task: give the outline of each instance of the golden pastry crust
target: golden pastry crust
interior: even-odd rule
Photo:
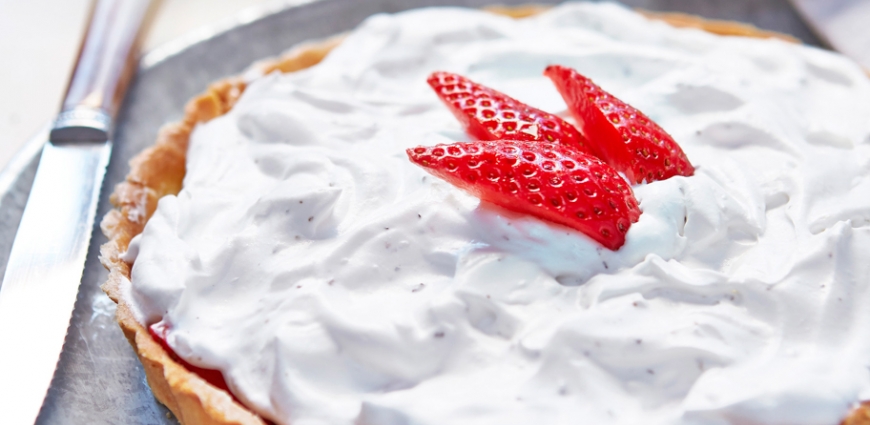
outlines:
[[[122,330],[143,364],[147,379],[156,398],[170,409],[183,425],[267,425],[266,421],[238,403],[226,392],[214,387],[175,361],[135,318],[128,302],[122,295],[124,285],[129,285],[131,267],[121,259],[132,238],[142,232],[145,224],[156,209],[157,202],[162,196],[178,193],[182,187],[189,136],[195,126],[224,114],[232,108],[247,86],[241,78],[231,77],[213,84],[202,94],[189,101],[185,108],[185,115],[180,121],[168,124],[160,130],[155,145],[141,152],[130,161],[130,171],[125,180],[117,185],[110,199],[115,208],[102,219],[101,228],[110,241],[101,246],[101,262],[109,271],[107,282],[101,287],[117,305],[117,319]],[[677,27],[695,27],[715,34],[767,38],[775,38],[798,42],[790,36],[761,30],[749,25],[726,21],[711,21],[689,15],[641,11],[648,17],[666,22]],[[301,45],[281,57],[254,64],[262,72],[293,72],[313,66],[320,62],[344,37],[337,36],[327,40]],[[494,6],[487,8],[491,12],[516,18],[532,16],[550,8],[542,5]],[[840,425],[870,425],[870,402],[865,402],[855,409]]]
[[[668,12],[656,12],[644,10],[639,10],[640,13],[649,18],[664,21],[675,27],[682,28],[693,28],[700,29],[713,34],[732,36],[741,36],[759,38],[773,38],[794,43],[801,43],[798,39],[789,35],[760,29],[752,25],[748,24],[731,21],[705,19],[697,16],[680,13]]]

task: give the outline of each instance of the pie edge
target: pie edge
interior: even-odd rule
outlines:
[[[182,120],[163,126],[159,131],[155,144],[136,155],[129,163],[130,171],[123,182],[117,184],[109,200],[114,207],[102,220],[100,228],[109,241],[100,247],[100,261],[109,272],[108,279],[100,288],[117,304],[116,320],[142,363],[149,385],[158,401],[167,406],[183,425],[268,425],[266,421],[237,402],[226,392],[214,387],[172,359],[163,348],[136,319],[130,305],[123,297],[123,284],[129,283],[131,266],[120,259],[132,238],[141,233],[162,196],[178,193],[182,187],[189,136],[197,124],[206,122],[229,111],[247,87],[242,77],[230,77],[209,85],[206,91],[188,102]],[[709,20],[692,15],[641,11],[642,15],[679,27],[697,28],[714,34],[760,38],[776,38],[791,42],[799,42],[791,36],[762,30],[747,24],[730,21]],[[301,44],[282,56],[253,65],[264,74],[275,72],[289,73],[314,66],[343,40],[341,35],[326,40]],[[493,6],[486,9],[491,12],[516,18],[532,16],[550,8],[542,5]],[[870,425],[870,402],[863,402],[839,425]]]

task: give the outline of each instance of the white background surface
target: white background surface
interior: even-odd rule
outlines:
[[[69,76],[84,27],[91,0],[0,0],[0,170],[4,167],[21,146],[56,114]],[[277,0],[163,0],[154,22],[144,42],[145,51],[199,27],[230,19],[243,9]]]

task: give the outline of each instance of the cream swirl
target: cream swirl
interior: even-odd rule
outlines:
[[[704,424],[836,424],[856,401],[870,396],[870,158],[870,82],[856,65],[835,54],[773,40],[725,38],[653,22],[614,4],[567,4],[533,18],[517,21],[473,10],[437,8],[371,17],[321,64],[303,72],[256,78],[231,112],[197,128],[192,136],[183,191],[163,199],[139,241],[130,291],[145,323],[168,321],[170,346],[190,363],[222,370],[237,396],[256,411],[281,424]],[[572,66],[646,113],[674,136],[697,167],[697,174],[634,187],[644,213],[619,251],[607,251],[581,234],[553,224],[484,205],[410,164],[404,148],[467,139],[458,124],[424,82],[434,69],[458,72],[547,111],[565,111],[565,105],[542,71],[551,62]]]

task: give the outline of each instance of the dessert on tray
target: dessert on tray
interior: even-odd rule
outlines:
[[[576,3],[545,10],[508,9],[525,20],[461,8],[433,8],[372,17],[344,38],[306,45],[241,77],[219,82],[189,104],[185,119],[162,130],[156,145],[138,156],[112,198],[117,208],[104,218],[103,262],[111,271],[105,289],[119,304],[119,322],[141,358],[154,394],[186,424],[665,424],[870,424],[870,358],[870,199],[870,81],[856,65],[841,56],[782,40],[719,36],[695,29],[679,29],[613,4]],[[703,26],[705,22],[680,16],[679,26]],[[729,26],[717,22],[709,27],[727,35]]]

